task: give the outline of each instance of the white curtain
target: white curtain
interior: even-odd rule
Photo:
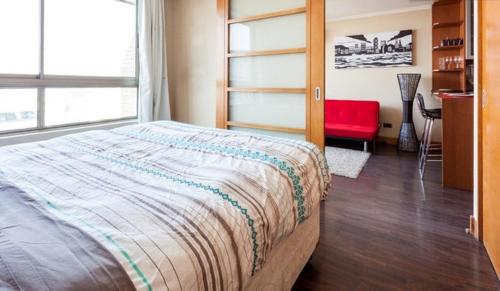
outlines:
[[[170,113],[170,103],[169,99],[167,75],[166,52],[165,19],[164,0],[138,0],[138,24],[139,56],[139,122],[147,122],[155,120],[168,120],[171,118]]]

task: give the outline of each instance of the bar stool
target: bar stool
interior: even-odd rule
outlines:
[[[420,144],[419,155],[419,170],[421,179],[424,179],[425,169],[427,162],[442,162],[442,146],[439,144],[433,144],[431,141],[431,137],[434,120],[443,118],[442,117],[441,109],[426,109],[425,104],[424,97],[419,92],[417,95],[417,102],[421,113],[425,120],[424,128]]]

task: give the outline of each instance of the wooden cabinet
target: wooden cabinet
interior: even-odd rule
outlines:
[[[463,96],[458,96],[448,97],[444,94],[441,94],[442,104],[443,136],[443,185],[446,187],[455,188],[469,191],[473,191],[473,129],[474,101],[473,97]]]
[[[458,92],[466,92],[466,72],[465,68],[466,58],[466,20],[466,16],[465,0],[439,0],[433,4],[432,13],[433,28],[432,32],[433,54],[433,65],[432,90],[435,92],[443,90],[448,90]],[[443,45],[442,41],[449,41],[460,38],[461,42]],[[452,61],[450,66],[439,64],[447,58],[451,58]],[[454,62],[456,56],[460,58],[461,62]]]

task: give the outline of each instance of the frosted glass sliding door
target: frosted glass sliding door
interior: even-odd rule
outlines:
[[[279,49],[302,48],[306,48],[306,15],[303,13],[285,16],[239,23],[230,24],[229,28],[230,36],[230,52],[255,51],[275,50]]]
[[[227,123],[229,129],[244,130],[254,132],[301,139],[305,139],[306,124],[307,48],[307,23],[306,0],[230,0],[229,40],[228,47],[229,56],[228,61],[228,87],[231,91],[227,96]]]
[[[254,123],[258,125],[273,125],[281,127],[298,128],[305,128],[305,109],[306,99],[305,94],[262,93],[253,93],[231,92],[229,100],[229,120],[244,123]]]
[[[220,28],[218,35],[221,60],[219,62],[220,70],[218,80],[217,127],[304,140],[311,140],[312,100],[313,92],[321,92],[322,86],[312,87],[312,80],[324,74],[324,63],[319,66],[317,72],[312,70],[312,52],[314,40],[320,40],[317,45],[324,50],[324,41],[321,43],[321,30],[316,34],[313,20],[324,26],[324,14],[315,12],[316,10],[324,13],[324,0],[218,0]],[[315,96],[320,105],[323,96]]]
[[[255,56],[231,58],[229,66],[230,77],[229,80],[230,87],[276,88],[306,88],[306,57],[304,53],[298,54],[289,54],[265,56]]]

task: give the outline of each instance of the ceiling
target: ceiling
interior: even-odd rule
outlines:
[[[408,10],[425,6],[430,6],[435,0],[326,0],[326,17],[327,21],[356,16],[361,15],[379,14],[393,10]]]

